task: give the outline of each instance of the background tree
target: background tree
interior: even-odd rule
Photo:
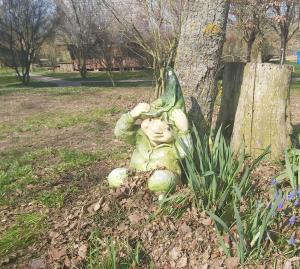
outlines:
[[[97,44],[97,35],[101,30],[103,26],[100,22],[102,18],[101,11],[93,0],[59,0],[59,6],[62,13],[63,19],[61,27],[61,36],[65,43],[67,44],[72,55],[75,59],[81,76],[82,78],[86,78],[87,74],[87,61],[89,57],[89,53],[94,49]]]
[[[164,90],[164,79],[166,67],[168,65],[172,67],[174,66],[181,27],[182,15],[181,11],[185,0],[157,0],[153,1],[143,0],[137,0],[133,1],[130,1],[130,6],[127,1],[105,1],[105,5],[113,14],[116,19],[124,30],[124,34],[128,41],[135,48],[134,52],[138,53],[147,62],[149,67],[154,70],[154,76],[156,84],[155,94],[157,98]]]
[[[188,114],[190,118],[201,132],[209,132],[212,118],[212,114],[217,91],[217,77],[225,35],[229,5],[229,1],[225,0],[192,0],[187,2],[185,9],[186,18],[183,23],[178,49],[178,54],[176,62],[176,67],[185,98]]]
[[[261,1],[257,0],[233,0],[231,3],[230,13],[236,23],[238,29],[241,34],[243,40],[246,44],[247,49],[246,54],[246,61],[249,62],[251,61],[251,55],[253,46],[256,39],[258,35],[263,35],[263,31],[262,29],[266,14],[264,5]]]
[[[270,19],[270,25],[280,37],[280,50],[281,60],[283,63],[286,59],[286,51],[289,40],[292,38],[299,29],[299,14],[300,10],[299,6],[300,2],[299,0],[273,0],[267,2],[266,7],[267,5],[267,13]]]
[[[0,15],[0,50],[4,53],[1,53],[1,61],[7,66],[13,68],[16,72],[18,77],[23,83],[27,85],[30,79],[30,67],[37,53],[47,38],[53,33],[57,20],[57,9],[55,3],[50,0],[4,0],[0,2],[1,17]]]

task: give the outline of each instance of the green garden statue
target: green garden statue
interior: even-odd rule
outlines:
[[[148,180],[148,186],[151,191],[162,195],[175,189],[176,185],[181,183],[181,169],[180,160],[185,157],[187,150],[190,150],[192,144],[188,121],[185,112],[184,100],[179,82],[173,70],[169,68],[166,75],[166,90],[162,96],[150,104],[144,103],[140,103],[129,112],[122,115],[118,121],[115,128],[115,136],[121,140],[136,146],[132,156],[130,164],[130,168],[139,171],[154,171]],[[111,187],[120,187],[127,177],[128,168],[116,168],[108,175],[108,182]],[[140,119],[140,126],[136,123]]]

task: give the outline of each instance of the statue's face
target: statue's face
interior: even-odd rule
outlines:
[[[173,136],[171,127],[164,121],[160,119],[153,119],[149,118],[144,120],[141,125],[142,130],[146,135],[149,139],[152,145],[158,145],[164,143],[169,143],[173,142],[174,138]]]

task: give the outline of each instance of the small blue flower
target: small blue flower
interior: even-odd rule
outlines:
[[[271,186],[276,186],[277,185],[277,181],[274,177],[271,182]]]
[[[296,216],[294,214],[291,218],[290,216],[289,222],[289,226],[290,224],[291,226],[295,224],[296,220]]]
[[[288,239],[288,244],[294,246],[295,248],[296,244],[296,238],[295,240],[294,236],[291,236],[289,240]]]
[[[300,199],[300,188],[298,188],[297,193],[297,194]]]
[[[297,200],[296,200],[293,205],[296,207],[299,205],[299,201]]]
[[[288,199],[291,200],[293,200],[296,196],[296,192],[295,191],[291,191],[288,195]]]
[[[284,206],[285,198],[285,196],[279,204],[277,208],[278,210],[282,210]]]

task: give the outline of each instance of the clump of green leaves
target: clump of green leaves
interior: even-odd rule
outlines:
[[[17,219],[15,224],[0,234],[0,257],[4,257],[21,249],[24,249],[35,241],[43,231],[45,224],[46,216],[41,214],[35,213],[30,213],[28,214],[20,215]]]
[[[193,148],[189,148],[182,143],[182,146],[187,154],[185,161],[183,165],[188,184],[192,194],[192,203],[201,210],[206,211],[215,222],[216,226],[216,231],[220,240],[221,245],[228,256],[235,255],[239,255],[241,263],[244,263],[248,257],[252,257],[255,253],[257,258],[265,246],[263,241],[269,228],[273,221],[272,217],[279,203],[279,198],[273,204],[270,211],[262,202],[256,201],[252,199],[251,191],[251,172],[269,152],[271,148],[267,148],[257,159],[250,161],[241,151],[238,156],[233,152],[222,134],[221,127],[218,131],[214,139],[207,136],[201,137],[195,127],[192,131],[194,142]],[[177,218],[184,211],[191,196],[180,193],[171,196],[163,200],[162,205],[163,211],[167,211]],[[232,249],[226,245],[223,239],[223,234],[228,234],[236,249]],[[175,205],[183,205],[178,209]]]
[[[224,215],[228,210],[232,212],[232,202],[235,198],[235,194],[238,190],[240,196],[246,196],[249,192],[251,188],[250,179],[250,174],[257,165],[269,152],[269,148],[264,151],[262,155],[252,162],[247,163],[247,158],[242,152],[238,156],[233,152],[223,136],[220,127],[213,141],[211,137],[204,136],[202,139],[195,127],[193,129],[194,143],[192,150],[185,149],[187,154],[184,165],[185,169],[185,174],[187,178],[189,186],[194,193],[197,205],[204,210],[209,210],[219,215]]]

